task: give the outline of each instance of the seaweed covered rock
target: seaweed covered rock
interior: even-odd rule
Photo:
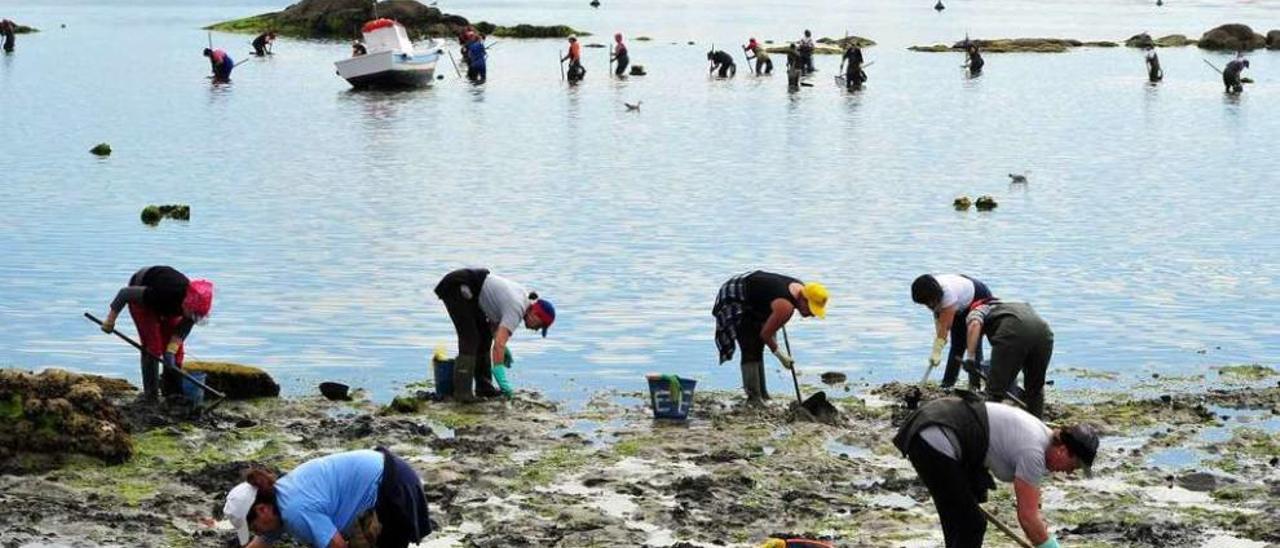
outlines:
[[[1102,47],[1115,47],[1113,42],[1083,42],[1079,40],[1055,38],[1007,38],[986,40],[980,39],[968,39],[957,42],[949,46],[942,44],[908,47],[910,51],[925,52],[956,52],[965,50],[969,44],[976,44],[985,53],[1060,53],[1065,52],[1072,48],[1087,46]]]
[[[1171,34],[1156,39],[1154,44],[1158,47],[1182,47],[1191,45],[1195,45],[1198,41],[1190,39],[1186,36],[1181,34]]]
[[[15,24],[14,29],[14,34],[29,34],[39,32],[39,29],[19,24]]]
[[[477,31],[483,34],[496,37],[511,38],[566,38],[570,36],[590,36],[591,33],[574,29],[566,25],[549,25],[545,26],[525,24],[520,24],[512,26],[502,26],[483,21],[475,24]]]
[[[140,218],[143,223],[152,226],[157,225],[162,219],[167,218],[174,220],[189,221],[190,217],[190,206],[183,204],[169,204],[167,205],[149,205],[144,208],[140,214]]]
[[[1248,26],[1243,24],[1225,24],[1210,30],[1204,33],[1198,42],[1198,46],[1202,49],[1220,51],[1248,51],[1266,47],[1267,43],[1266,37],[1256,33]]]
[[[973,203],[977,210],[982,211],[989,211],[994,209],[999,206],[995,199],[989,195],[982,195]]]
[[[973,203],[971,199],[967,195],[963,195],[958,197],[953,200],[953,207],[958,211],[967,211],[971,207]]]
[[[632,65],[630,68],[629,75],[634,76],[643,76],[647,74],[645,67],[642,65]]]
[[[1130,37],[1125,42],[1126,47],[1140,48],[1144,49],[1156,46],[1155,45],[1155,40],[1147,33],[1142,33]]]
[[[110,145],[106,143],[99,143],[89,150],[90,152],[95,155],[102,157],[108,156],[112,153],[112,149]]]
[[[21,472],[23,467],[14,463],[26,461],[25,454],[46,454],[58,457],[73,453],[94,456],[114,464],[127,460],[133,451],[132,440],[123,416],[109,397],[122,392],[122,387],[117,382],[100,382],[98,377],[70,373],[60,369],[50,369],[37,374],[15,369],[2,369],[0,373],[0,470]]]
[[[1280,50],[1280,30],[1270,30],[1266,36],[1266,40],[1267,48],[1273,50]]]
[[[227,398],[234,400],[274,397],[279,395],[280,387],[268,373],[261,369],[255,367],[230,363],[190,361],[184,364],[184,368],[188,373],[201,372],[206,374],[206,384],[211,387],[226,394]]]
[[[227,21],[210,25],[205,29],[229,32],[258,33],[273,30],[280,35],[307,38],[323,38],[344,39],[358,37],[364,23],[374,18],[375,9],[373,4],[367,0],[303,0],[280,11]],[[414,0],[384,0],[376,4],[376,16],[397,20],[414,36],[455,34],[470,23],[464,17],[447,14]]]
[[[824,37],[817,40],[818,44],[834,46],[842,50],[846,49],[851,45],[856,45],[861,48],[871,47],[877,45],[875,41],[868,38],[857,36],[850,36],[842,38],[834,38]]]

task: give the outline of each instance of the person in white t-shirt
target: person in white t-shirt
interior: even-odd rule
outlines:
[[[1052,429],[1023,410],[999,403],[986,402],[966,391],[963,397],[945,397],[928,402],[907,417],[894,439],[894,444],[909,460],[931,495],[943,529],[947,548],[982,547],[987,523],[978,504],[987,501],[987,491],[996,487],[991,477],[1013,484],[1019,524],[1029,540],[1039,548],[1059,548],[1041,513],[1041,480],[1051,472],[1069,472],[1080,468],[1090,476],[1099,445],[1097,429],[1087,423]]]
[[[929,361],[930,367],[936,367],[942,360],[942,352],[950,336],[951,344],[941,385],[945,390],[953,387],[957,379],[966,345],[966,315],[975,302],[983,302],[994,298],[986,284],[968,276],[957,274],[926,274],[918,277],[913,281],[911,289],[913,301],[930,309],[935,316],[935,337]],[[978,376],[971,373],[969,377],[970,387],[975,390],[981,386]],[[981,340],[975,350],[975,360],[980,364],[983,357]]]
[[[434,289],[435,293],[443,302],[458,335],[459,345],[454,367],[452,394],[456,401],[469,402],[476,397],[497,397],[503,393],[493,384],[492,364],[505,362],[507,342],[522,322],[527,329],[542,331],[543,338],[557,315],[552,303],[527,290],[521,285],[483,269],[458,269],[444,276]]]

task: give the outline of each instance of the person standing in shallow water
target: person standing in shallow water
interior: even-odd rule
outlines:
[[[864,60],[861,48],[851,41],[843,56],[841,63],[841,67],[845,72],[845,83],[848,91],[859,90],[866,79],[865,73],[862,70],[862,65]]]
[[[444,303],[458,337],[458,355],[455,361],[453,380],[453,399],[460,402],[470,402],[476,397],[486,398],[499,396],[503,393],[493,383],[492,364],[505,362],[507,343],[522,322],[528,329],[541,331],[544,338],[556,317],[555,307],[551,303],[512,281],[491,273],[485,269],[459,269],[446,274],[435,287],[434,292]]]
[[[803,33],[803,36],[799,43],[798,49],[801,59],[801,67],[805,75],[815,72],[815,68],[813,62],[813,54],[816,46],[810,30],[806,29]]]
[[[465,48],[467,52],[466,58],[466,62],[468,66],[467,76],[470,82],[474,84],[484,84],[487,80],[487,50],[485,46],[483,37],[477,35],[472,37],[470,42],[466,44]]]
[[[977,76],[981,74],[985,63],[982,57],[977,42],[971,42],[966,46],[967,57],[967,61],[966,65],[970,76]]]
[[[620,78],[624,77],[625,71],[629,65],[629,58],[628,49],[623,40],[623,35],[617,32],[614,37],[615,44],[613,48],[611,59],[616,65],[614,73],[616,77]]]
[[[560,62],[569,61],[568,74],[567,76],[570,83],[576,83],[582,81],[585,77],[586,70],[581,61],[581,46],[575,35],[568,38],[569,44],[568,52],[561,60]]]
[[[16,34],[16,23],[8,19],[0,20],[0,35],[3,39],[3,49],[5,53],[11,53],[15,50]]]
[[[930,401],[907,417],[893,440],[894,445],[907,457],[931,496],[941,524],[946,548],[978,548],[983,546],[987,522],[979,504],[987,501],[987,492],[996,487],[992,477],[1013,484],[1018,521],[1027,538],[1039,548],[1059,548],[1058,542],[1041,515],[1041,481],[1052,472],[1069,472],[1080,469],[1089,477],[1099,448],[1098,430],[1088,424],[1078,424],[1052,429],[1025,411],[999,403],[984,402],[975,395],[964,393],[962,397],[945,397]]]
[[[733,77],[736,73],[736,65],[731,55],[721,50],[714,50],[707,53],[707,58],[711,63],[709,73],[714,73],[718,70],[718,78]]]
[[[213,284],[207,280],[199,279],[192,280],[177,270],[167,266],[152,266],[140,269],[130,279],[127,286],[118,291],[101,326],[103,332],[112,333],[119,314],[127,304],[143,347],[148,351],[142,354],[141,365],[144,399],[149,402],[158,401],[158,395],[176,396],[181,394],[180,374],[170,368],[182,369],[185,342],[195,324],[202,323],[212,310]],[[154,356],[161,356],[166,366],[162,372]]]
[[[716,340],[720,363],[732,360],[736,344],[741,351],[740,367],[748,405],[759,406],[769,399],[765,379],[763,348],[768,347],[783,367],[790,369],[795,362],[778,343],[776,335],[797,311],[803,317],[825,318],[825,311],[828,301],[828,293],[824,285],[814,282],[806,283],[793,277],[757,270],[735,276],[724,283],[719,290],[712,312],[716,320]]]
[[[758,76],[771,74],[773,68],[773,64],[766,49],[753,37],[749,39],[749,43],[742,48],[751,54],[748,58],[749,61],[754,59],[755,63],[754,73]]]
[[[1149,82],[1154,83],[1162,81],[1163,77],[1163,73],[1157,53],[1154,46],[1148,46],[1145,60],[1149,78]]]
[[[211,67],[214,82],[229,82],[232,71],[235,66],[234,60],[222,49],[209,49],[207,48],[203,50],[203,55],[210,59]]]
[[[271,48],[276,38],[276,33],[273,31],[269,31],[259,35],[253,40],[252,45],[254,49],[254,55],[261,57],[273,54]]]
[[[1238,57],[1226,65],[1222,73],[1224,85],[1228,94],[1238,94],[1243,92],[1243,84],[1241,76],[1244,69],[1250,67],[1249,60]]]
[[[802,59],[798,51],[797,45],[793,43],[789,45],[787,52],[787,64],[786,62],[787,71],[788,90],[794,92],[800,90],[800,81],[803,74]]]
[[[926,274],[918,277],[912,282],[911,293],[913,302],[925,306],[931,310],[935,319],[935,336],[929,361],[930,368],[941,364],[943,350],[950,335],[951,345],[941,385],[945,390],[953,387],[957,379],[966,347],[967,333],[966,316],[975,301],[991,300],[993,296],[986,284],[969,276],[954,274]],[[981,341],[979,340],[973,353],[977,362],[981,363],[983,357]],[[982,385],[977,374],[969,373],[970,386],[976,389]]]

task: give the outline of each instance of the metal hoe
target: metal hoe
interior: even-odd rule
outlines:
[[[157,360],[167,368],[177,373],[190,382],[198,386],[208,393],[215,395],[218,399],[207,407],[206,411],[211,410],[221,404],[226,398],[225,394],[192,377],[192,376],[183,370],[175,366],[165,363],[162,357],[156,355],[148,350],[133,339],[113,328],[112,333],[129,344],[134,347],[145,355]],[[87,312],[83,316],[102,327],[103,322],[91,314]]]
[[[978,507],[986,519],[1004,533],[1012,540],[1022,548],[1036,548],[1033,544],[1019,535],[1010,527],[996,518],[992,513],[980,504]]]

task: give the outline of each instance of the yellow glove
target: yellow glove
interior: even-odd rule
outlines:
[[[100,324],[101,330],[105,333],[110,334],[114,332],[115,327],[115,323],[112,319],[108,319]]]
[[[942,357],[942,351],[948,341],[944,338],[936,338],[933,344],[932,353],[929,359],[930,366],[936,367],[941,363]]]
[[[166,348],[166,353],[175,354],[177,353],[181,346],[181,343],[177,341],[171,341]]]

